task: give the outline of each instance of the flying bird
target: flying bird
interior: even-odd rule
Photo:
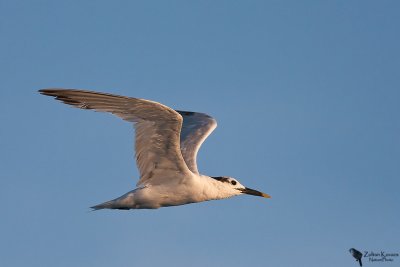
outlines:
[[[69,89],[43,89],[38,91],[44,95],[51,96],[64,103],[78,108],[110,113],[127,121],[134,124],[135,130],[135,151],[136,161],[140,176],[135,189],[117,198],[92,207],[93,210],[106,209],[119,209],[123,210],[136,209],[156,209],[162,207],[174,206],[211,200],[218,200],[244,194],[270,198],[268,194],[243,186],[237,179],[225,176],[213,177],[200,174],[197,167],[196,158],[200,146],[217,126],[216,119],[203,113],[174,110],[160,103],[148,100],[90,91]]]
[[[352,247],[349,251],[351,254],[356,260],[357,261],[358,261],[360,266],[362,266],[362,260],[361,262],[362,256],[363,254],[359,251],[353,248]]]

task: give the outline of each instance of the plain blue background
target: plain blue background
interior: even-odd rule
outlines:
[[[353,246],[358,250],[400,252],[399,204],[400,146],[400,56],[399,49],[400,5],[397,1],[22,1],[0,0],[0,148],[0,199],[1,203],[0,236],[0,266],[358,266],[347,250]],[[199,168],[205,174],[216,176],[225,175],[236,177],[244,184],[272,195],[272,199],[243,196],[230,199],[155,210],[89,212],[88,207],[118,196],[134,188],[138,174],[133,158],[133,133],[131,125],[110,115],[74,109],[38,94],[36,90],[50,87],[81,88],[155,100],[177,109],[206,112],[218,120],[219,126],[199,151]],[[394,266],[400,264],[400,257],[392,263],[373,263],[365,262],[365,266]]]

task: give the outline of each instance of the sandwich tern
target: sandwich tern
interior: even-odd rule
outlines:
[[[217,126],[216,119],[203,113],[174,110],[160,103],[148,100],[90,91],[82,90],[53,88],[38,90],[41,94],[54,97],[58,100],[75,107],[83,109],[90,109],[102,112],[108,112],[134,124],[135,130],[135,151],[136,161],[140,176],[135,189],[115,199],[90,207],[94,210],[105,209],[119,209],[123,210],[136,209],[156,209],[162,207],[174,206],[205,201],[222,199],[244,194],[270,198],[268,194],[243,186],[238,180],[228,176],[213,177],[200,174],[197,167],[196,158],[200,146]]]

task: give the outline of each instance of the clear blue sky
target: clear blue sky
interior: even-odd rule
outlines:
[[[2,204],[0,224],[0,266],[118,266],[357,266],[347,249],[400,251],[400,193],[400,36],[399,1],[26,1],[0,0],[0,7],[0,163],[0,200]],[[110,115],[74,109],[38,94],[37,89],[50,87],[81,88],[155,100],[177,109],[206,112],[218,120],[219,126],[203,146],[199,154],[199,168],[205,174],[216,176],[225,175],[236,177],[244,184],[272,195],[272,199],[243,196],[231,199],[155,210],[88,212],[88,207],[118,196],[133,188],[139,176],[133,158],[133,131],[129,124]],[[394,266],[400,264],[399,257],[395,263],[368,263],[364,266]]]

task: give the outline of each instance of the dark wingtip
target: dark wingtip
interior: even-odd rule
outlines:
[[[41,89],[37,91],[41,94],[46,94],[47,89],[46,91],[46,89]]]
[[[195,114],[195,112],[188,111],[176,110],[176,111],[182,115],[187,116],[191,116]]]
[[[200,115],[213,119],[210,115],[204,113],[198,112],[187,111],[179,110],[174,110],[183,116],[193,116],[197,114]]]
[[[38,90],[39,93],[43,95],[54,96],[56,96],[56,94],[55,94],[57,90],[51,89],[42,89]]]

